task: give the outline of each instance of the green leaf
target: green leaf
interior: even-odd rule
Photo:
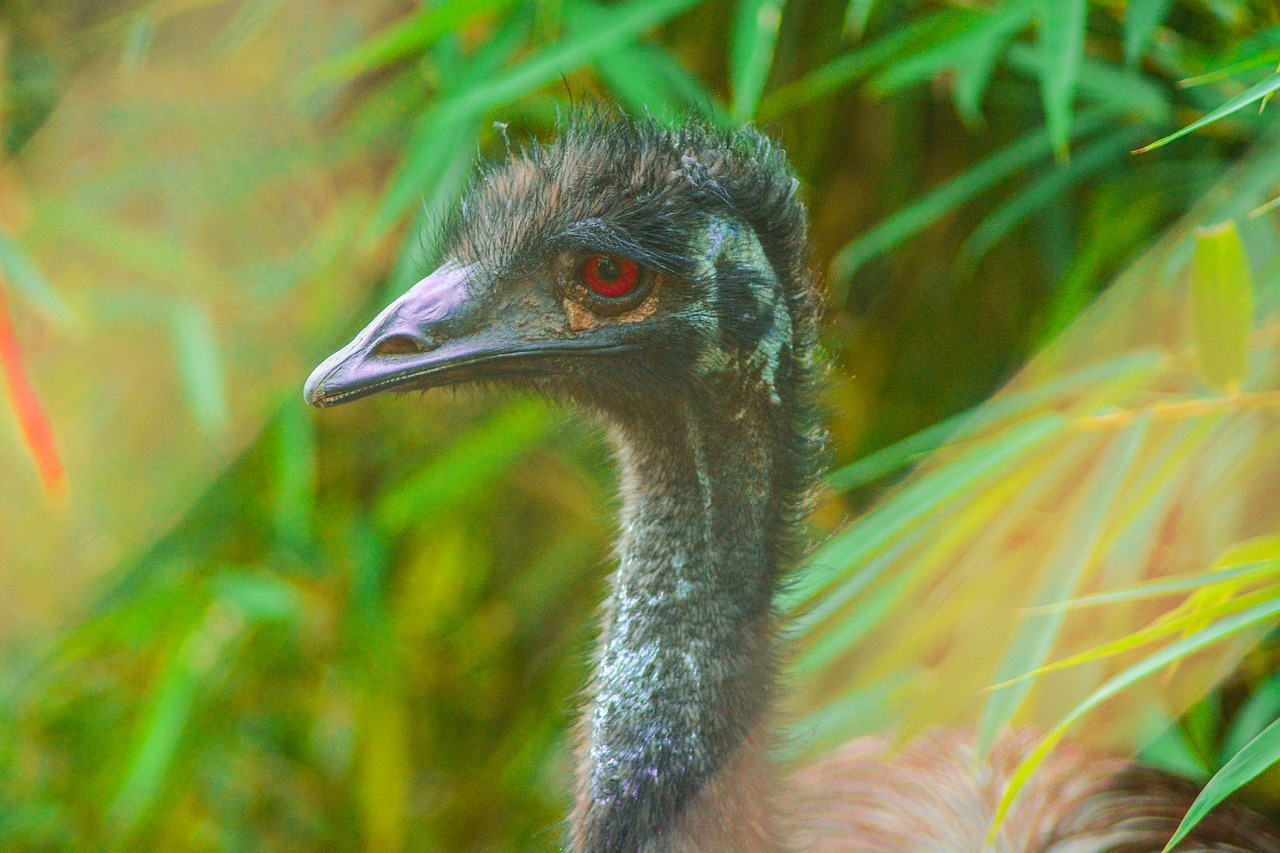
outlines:
[[[380,204],[371,217],[364,234],[365,241],[373,241],[385,233],[415,200],[422,199],[424,209],[434,214],[442,211],[460,192],[463,179],[470,171],[479,136],[477,131],[478,115],[464,111],[450,111],[437,108],[427,111],[415,124],[412,138],[405,147],[406,157],[391,180]],[[446,91],[464,91],[484,84],[523,44],[533,23],[529,15],[516,14],[451,78]],[[390,284],[396,295],[408,288],[422,271],[421,264],[407,269],[398,264]],[[417,244],[411,238],[412,250],[401,251],[401,261],[408,255],[419,259],[428,247]]]
[[[910,24],[861,48],[845,53],[797,81],[776,89],[764,98],[758,110],[761,119],[772,119],[818,100],[861,79],[894,57],[924,49],[943,40],[962,30],[971,18],[969,14],[950,9]]]
[[[230,422],[229,406],[227,402],[223,360],[211,317],[203,306],[186,300],[174,303],[170,325],[171,335],[182,387],[195,422],[205,433],[220,434],[226,432]]]
[[[243,571],[228,571],[214,578],[211,585],[219,601],[238,612],[251,622],[295,622],[304,614],[304,605],[298,590],[287,582],[271,576]]]
[[[982,123],[981,102],[988,88],[996,67],[1009,41],[1016,33],[1011,29],[998,29],[987,33],[985,37],[974,44],[965,56],[956,64],[953,87],[953,97],[958,111],[964,121],[972,128]]]
[[[736,124],[708,88],[661,45],[653,41],[623,45],[619,49],[601,52],[595,59],[595,65],[603,80],[629,110],[639,115],[651,113],[668,120],[678,121],[691,110],[719,126],[730,127]],[[608,16],[608,8],[586,0],[578,0],[566,7],[567,22],[575,30],[597,26],[601,15]]]
[[[995,7],[989,12],[982,14],[970,14],[960,30],[944,40],[926,49],[911,52],[903,59],[885,69],[876,79],[874,85],[883,92],[889,92],[927,81],[944,70],[960,67],[971,61],[974,51],[982,50],[994,40],[1002,45],[1032,22],[1039,0],[1014,0]]]
[[[1069,532],[1057,545],[1053,567],[1047,571],[1033,604],[1043,605],[1070,599],[1086,569],[1099,556],[1098,551],[1117,497],[1130,475],[1146,435],[1148,419],[1143,417],[1115,439],[1085,488],[1086,499],[1079,509]],[[1043,666],[1058,637],[1065,615],[1059,611],[1029,613],[1020,620],[995,677],[998,683]],[[981,750],[989,749],[996,736],[1012,719],[1035,684],[1033,679],[1025,679],[1009,688],[993,693],[984,707],[979,727]]]
[[[1276,720],[1232,757],[1209,781],[1193,803],[1177,830],[1164,849],[1165,853],[1174,849],[1214,807],[1280,760],[1280,720]]]
[[[314,416],[299,402],[291,398],[282,408],[275,427],[275,464],[276,494],[273,513],[277,536],[286,543],[297,544],[305,542],[311,538],[311,525],[316,499],[316,436]]]
[[[1266,98],[1280,87],[1280,73],[1275,73],[1251,87],[1243,93],[1210,112],[1201,118],[1170,135],[1161,138],[1139,149],[1134,153],[1145,153],[1163,146],[1210,124],[1220,120]]]
[[[1028,218],[1058,200],[1072,187],[1098,173],[1126,155],[1139,138],[1142,129],[1130,127],[1109,135],[1084,148],[1066,163],[1055,164],[1045,173],[990,214],[965,241],[962,251],[967,263],[972,264],[981,259],[991,247]]]
[[[1038,51],[1041,58],[1040,86],[1050,138],[1057,158],[1064,161],[1067,157],[1073,104],[1084,48],[1087,19],[1087,0],[1041,0],[1039,7]]]
[[[833,287],[842,287],[866,263],[922,231],[938,219],[1010,176],[1053,153],[1048,131],[1042,129],[1031,133],[980,162],[967,171],[922,197],[856,238],[840,250],[833,259],[831,278]],[[1110,110],[1094,110],[1081,115],[1071,128],[1071,134],[1083,137],[1103,126],[1116,115]]]
[[[1245,611],[1222,619],[1158,651],[1112,677],[1062,718],[1023,760],[1011,775],[998,806],[989,838],[993,839],[1009,809],[1030,776],[1074,724],[1091,711],[1134,684],[1203,649],[1251,627],[1280,617],[1280,597],[1257,605]]]
[[[444,35],[462,29],[475,19],[491,14],[500,13],[517,4],[520,0],[452,0],[444,3],[427,6],[415,15],[405,19],[318,69],[311,76],[316,83],[341,82],[423,52]]]
[[[1244,245],[1234,221],[1228,221],[1220,226],[1197,229],[1191,292],[1192,325],[1200,368],[1206,383],[1219,390],[1237,389],[1249,375],[1249,339],[1253,326],[1254,304],[1254,282]]]
[[[859,39],[865,31],[867,23],[875,5],[876,0],[849,0],[844,19],[844,32]]]
[[[730,56],[730,76],[732,95],[730,113],[735,122],[747,122],[754,116],[771,67],[785,0],[739,0],[732,37]]]
[[[201,684],[221,663],[227,647],[240,631],[242,622],[233,617],[216,600],[194,624],[173,650],[148,701],[144,719],[132,747],[123,778],[108,809],[108,817],[114,831],[121,838],[126,838],[150,811],[164,789],[168,775],[176,756]]]
[[[1079,95],[1093,106],[1109,108],[1119,113],[1133,113],[1136,117],[1148,122],[1166,122],[1173,111],[1165,90],[1156,82],[1137,71],[1113,65],[1085,56],[1080,63],[1076,84]],[[1009,67],[1017,71],[1034,76],[1039,80],[1052,71],[1043,51],[1022,43],[1016,42],[1009,46],[1006,57]]]
[[[499,411],[482,423],[460,437],[415,475],[384,494],[376,506],[375,519],[380,529],[389,535],[395,535],[481,491],[513,463],[525,455],[551,429],[552,421],[545,407],[536,401],[526,401]]]
[[[1127,0],[1124,21],[1124,50],[1126,64],[1132,66],[1137,64],[1142,57],[1156,30],[1164,21],[1172,5],[1172,0]]]
[[[503,73],[480,79],[467,74],[451,89],[457,92],[439,104],[419,121],[405,164],[399,169],[382,203],[376,211],[366,232],[366,240],[376,238],[402,214],[432,176],[442,174],[461,149],[472,149],[467,142],[480,116],[487,111],[518,99],[591,61],[599,51],[612,49],[698,4],[703,0],[633,0],[627,4],[611,8],[607,15],[601,15],[596,26],[555,43]],[[481,54],[492,55],[509,47],[505,41],[500,45],[489,45]]]
[[[1263,559],[1226,565],[1190,575],[1157,580],[1124,588],[1082,597],[1044,608],[1078,609],[1128,601],[1132,601],[1171,596],[1178,593],[1201,589],[1227,581],[1250,581],[1265,578],[1280,572],[1280,559],[1270,560]]]
[[[556,42],[497,77],[484,81],[483,85],[473,85],[439,106],[443,115],[478,114],[511,102],[587,64],[601,51],[615,49],[618,44],[635,38],[699,4],[704,0],[633,0],[627,3],[613,7],[592,30]]]
[[[1253,691],[1237,712],[1224,738],[1221,750],[1220,763],[1224,763],[1240,751],[1269,724],[1280,716],[1280,671],[1273,674]]]
[[[80,319],[34,265],[24,250],[14,241],[0,232],[0,270],[19,295],[48,322],[61,329],[74,329],[80,325]]]

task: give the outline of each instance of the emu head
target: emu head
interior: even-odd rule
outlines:
[[[574,119],[555,143],[535,146],[481,172],[446,228],[444,263],[377,316],[352,342],[319,365],[306,383],[305,398],[315,406],[331,406],[385,390],[406,390],[492,380],[533,387],[616,416],[670,411],[670,406],[694,398],[711,404],[729,388],[779,403],[794,358],[807,358],[815,323],[804,214],[796,195],[796,185],[781,150],[751,129],[724,134],[695,124],[671,131],[649,121]]]

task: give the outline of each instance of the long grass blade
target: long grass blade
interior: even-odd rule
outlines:
[[[796,611],[832,582],[879,551],[959,495],[1014,462],[1064,430],[1067,420],[1055,414],[1046,414],[1018,424],[978,447],[972,448],[944,467],[909,485],[815,553],[797,579],[780,597],[779,606],[785,612]]]
[[[1272,723],[1239,751],[1207,783],[1189,809],[1175,833],[1164,848],[1164,853],[1172,851],[1214,807],[1280,760],[1280,719]]]
[[[823,98],[864,78],[895,57],[943,40],[961,29],[970,17],[953,10],[946,10],[912,23],[857,49],[845,53],[796,81],[778,88],[764,97],[757,113],[762,120],[773,119]]]
[[[950,417],[831,473],[828,479],[828,486],[839,491],[851,491],[904,468],[950,441],[962,440],[982,430],[1029,414],[1038,408],[1050,406],[1082,391],[1123,385],[1154,374],[1162,365],[1164,358],[1160,352],[1153,350],[1137,350],[1112,359],[1083,368],[1021,391],[1003,395],[965,412]]]
[[[315,83],[330,83],[341,82],[421,53],[446,34],[460,30],[474,20],[489,15],[502,13],[517,5],[520,0],[449,0],[449,2],[424,7],[420,12],[403,20],[316,70],[311,76]]]
[[[1070,599],[1087,567],[1099,556],[1099,548],[1117,497],[1130,476],[1146,435],[1148,421],[1141,419],[1114,441],[1084,491],[1085,499],[1069,532],[1058,543],[1053,568],[1049,569],[1037,594],[1037,603],[1043,604]],[[1019,623],[1008,650],[997,671],[996,680],[1001,681],[1040,667],[1047,658],[1061,631],[1064,614],[1051,612],[1027,614]],[[979,747],[985,752],[994,741],[997,734],[1007,725],[1031,691],[1032,681],[1026,680],[1015,687],[992,695],[983,710],[979,728]]]
[[[1160,650],[1109,679],[1055,725],[1023,760],[1012,774],[998,805],[989,840],[994,839],[1001,823],[1027,780],[1075,723],[1091,711],[1138,682],[1195,653],[1256,625],[1280,618],[1280,597],[1223,619]]]
[[[732,98],[730,113],[735,122],[748,122],[754,115],[766,82],[772,62],[785,2],[781,0],[739,0],[731,41],[730,60]]]
[[[971,61],[975,51],[980,51],[993,42],[1002,44],[1029,25],[1035,17],[1037,0],[1014,0],[997,6],[985,14],[970,15],[966,26],[946,40],[928,49],[911,53],[901,60],[886,68],[874,81],[876,88],[886,93],[927,81],[944,70],[961,67]]]
[[[1179,130],[1138,149],[1135,153],[1145,153],[1164,146],[1208,125],[1221,120],[1253,104],[1263,100],[1280,88],[1280,73],[1276,73],[1261,81],[1204,116]]]

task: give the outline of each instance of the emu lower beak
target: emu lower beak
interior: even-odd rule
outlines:
[[[538,328],[537,317],[489,316],[521,309],[508,302],[500,306],[472,293],[469,287],[473,268],[445,265],[418,283],[375,318],[349,344],[323,361],[312,373],[304,385],[305,401],[317,407],[334,406],[387,390],[432,388],[475,379],[490,379],[547,369],[548,356],[628,352],[638,348],[613,334],[560,337],[550,328],[532,338],[529,330]]]

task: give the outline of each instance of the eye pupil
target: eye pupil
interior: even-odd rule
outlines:
[[[620,267],[615,260],[607,256],[602,258],[597,262],[596,269],[597,276],[601,279],[608,282],[613,282],[617,280],[621,273]]]
[[[581,273],[584,283],[597,294],[609,298],[623,297],[632,291],[639,278],[639,266],[634,262],[623,258],[607,255],[596,255],[588,258],[584,264]]]

